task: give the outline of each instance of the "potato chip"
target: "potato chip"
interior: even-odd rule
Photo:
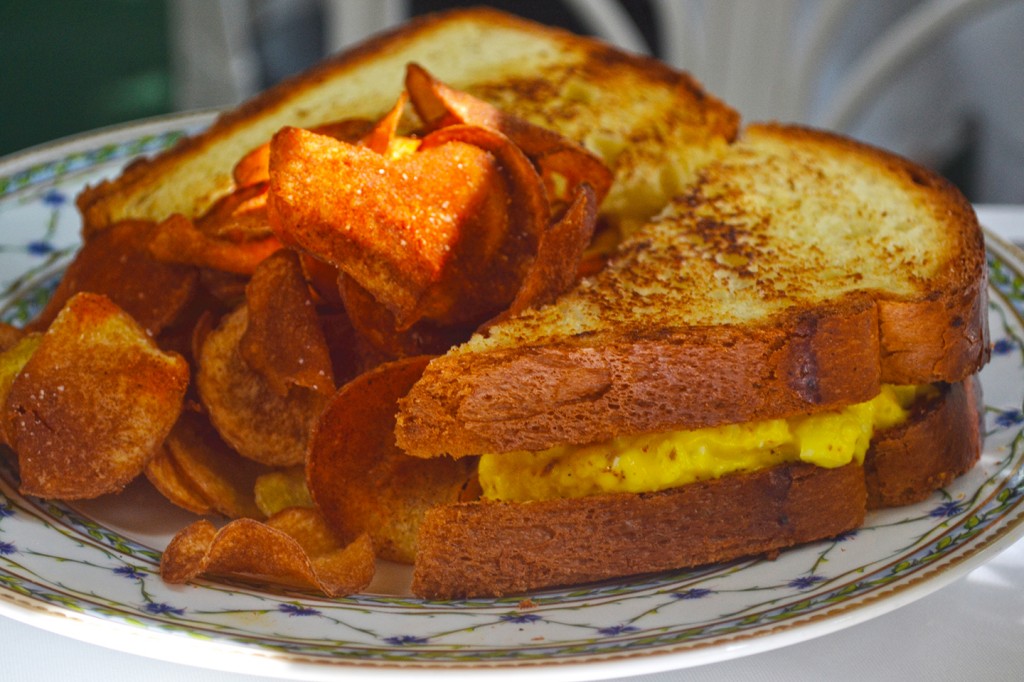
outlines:
[[[491,153],[496,157],[511,187],[510,191],[516,200],[506,208],[510,215],[512,244],[502,243],[506,248],[502,255],[515,257],[521,260],[533,255],[536,247],[536,240],[548,225],[551,217],[551,211],[541,181],[528,157],[501,132],[483,127],[470,125],[452,125],[429,134],[423,139],[420,148],[423,153],[454,143],[468,144]],[[489,235],[493,240],[498,235]]]
[[[358,334],[358,338],[368,343],[381,354],[383,361],[424,354],[436,355],[469,338],[477,324],[438,325],[428,320],[420,320],[408,329],[400,330],[393,315],[371,295],[350,277],[343,275],[339,281],[339,287],[350,324]]]
[[[503,133],[540,168],[549,195],[553,200],[570,201],[577,185],[585,183],[593,187],[598,206],[610,189],[614,176],[600,158],[579,144],[552,131],[506,113],[489,103],[447,86],[417,64],[409,64],[406,76],[406,89],[414,107],[422,119],[434,128],[465,124],[487,128]]]
[[[575,199],[562,219],[546,231],[541,238],[537,255],[530,267],[519,291],[505,314],[509,316],[516,315],[529,308],[536,308],[552,302],[575,282],[583,254],[592,237],[596,223],[597,211],[596,198],[591,187],[584,184],[578,187]]]
[[[399,328],[404,330],[423,317],[445,324],[478,317],[485,310],[493,314],[494,287],[479,287],[481,273],[501,275],[500,268],[491,273],[488,267],[498,262],[498,247],[507,244],[508,189],[504,174],[494,155],[474,145],[453,141],[395,159],[302,130],[286,127],[275,136],[271,146],[271,192],[267,210],[278,237],[331,263],[360,283],[395,316]],[[535,244],[514,244],[532,256]]]
[[[202,268],[198,271],[201,288],[218,302],[220,306],[229,310],[235,308],[244,301],[245,289],[249,279],[249,274],[232,273],[212,268]]]
[[[238,160],[232,170],[232,178],[236,187],[245,187],[269,180],[269,143],[264,143],[251,150]]]
[[[418,527],[427,510],[436,505],[459,501],[462,491],[472,480],[475,469],[473,458],[455,460],[444,457],[424,459],[409,456],[395,446],[394,433],[397,402],[420,376],[430,358],[422,356],[389,363],[358,377],[341,388],[325,409],[313,432],[307,463],[307,483],[313,498],[325,521],[339,536],[348,538],[366,532],[372,537],[375,549],[382,558],[412,564]]]
[[[318,590],[330,597],[344,596],[366,589],[376,569],[371,540],[363,534],[345,547],[330,539],[329,532],[315,517],[315,510],[292,508],[262,523],[251,519],[238,519],[217,530],[208,520],[197,521],[176,534],[163,554],[160,567],[162,579],[170,583],[187,583],[204,574],[229,576],[255,582]]]
[[[232,175],[235,186],[240,188],[269,180],[269,158],[270,144],[267,142],[255,148],[242,157],[233,168]],[[364,119],[347,119],[340,121],[324,124],[313,129],[317,133],[354,143],[359,140],[372,129],[373,123]]]
[[[406,104],[408,100],[407,96],[403,91],[390,112],[380,119],[360,140],[360,144],[381,155],[387,155],[395,139],[397,130]]]
[[[246,289],[247,324],[238,348],[249,367],[261,374],[278,395],[286,396],[293,386],[306,388],[330,397],[335,389],[330,353],[296,251],[284,249],[265,259],[257,268]]]
[[[4,322],[0,322],[0,353],[1,353],[13,347],[26,335],[27,331],[24,329]]]
[[[212,510],[230,518],[265,518],[255,501],[255,486],[257,479],[268,471],[267,467],[242,457],[223,442],[204,414],[184,411],[168,436],[165,446],[177,469],[193,490],[198,492]]]
[[[13,450],[18,454],[22,493],[57,499],[82,499],[119,491],[140,473],[155,454],[179,415],[190,372],[182,357],[160,351],[144,329],[105,296],[80,292],[71,298],[43,336],[38,347],[12,383],[3,412],[4,429]]]
[[[149,243],[149,251],[156,260],[168,263],[190,264],[237,274],[251,275],[259,263],[268,256],[281,248],[281,243],[273,235],[246,241],[234,241],[209,235],[199,229],[191,220],[180,214],[173,214],[157,225]]]
[[[181,472],[166,448],[160,447],[156,454],[146,465],[144,472],[146,477],[156,490],[171,503],[188,511],[201,515],[211,514],[215,511],[202,494]]]
[[[314,505],[306,484],[305,466],[296,466],[266,473],[258,477],[254,487],[255,503],[264,516],[269,517],[285,509],[292,507],[313,507]]]
[[[283,532],[292,537],[311,558],[328,554],[339,549],[339,538],[328,526],[319,512],[313,505],[303,507],[297,506],[290,506],[271,516],[266,521],[267,525]]]
[[[163,580],[173,584],[189,582],[206,572],[210,563],[211,549],[218,534],[218,529],[210,522],[204,519],[195,522],[176,533],[165,549],[161,558],[160,571]],[[231,523],[240,524],[259,523],[249,519],[241,519]]]
[[[130,315],[151,335],[155,335],[175,321],[194,295],[197,287],[197,274],[194,268],[177,263],[164,262],[153,257],[147,247],[155,229],[154,224],[146,221],[126,220],[91,235],[75,256],[46,306],[26,328],[43,331],[75,293],[86,292],[104,295]]]
[[[331,308],[339,308],[343,306],[338,288],[338,279],[341,273],[336,267],[317,258],[306,252],[300,252],[300,261],[305,278],[315,295],[318,303]]]
[[[262,240],[272,236],[266,213],[266,203],[268,182],[264,181],[241,187],[217,200],[202,216],[194,220],[195,227],[204,234],[212,238],[237,243],[245,243]]]
[[[278,395],[263,376],[248,366],[239,351],[239,344],[248,324],[246,306],[241,306],[221,320],[218,327],[207,335],[200,350],[196,382],[199,394],[213,424],[225,442],[243,456],[270,466],[289,466],[304,462],[309,432],[327,399],[323,395],[294,385],[285,397]]]
[[[13,382],[38,347],[43,335],[39,332],[33,332],[24,335],[10,347],[0,352],[0,406],[5,404]],[[0,420],[0,440],[7,442],[6,436],[3,432],[4,422]]]
[[[443,304],[456,309],[469,304],[470,309],[484,311],[490,314],[506,307],[518,290],[530,262],[535,256],[541,236],[547,228],[551,219],[551,208],[540,179],[528,158],[500,132],[471,125],[452,125],[434,132],[425,137],[420,146],[424,155],[435,149],[443,149],[452,144],[468,144],[494,154],[508,183],[512,201],[504,208],[507,217],[504,225],[495,220],[486,223],[488,230],[478,235],[464,250],[456,284],[450,284],[441,291],[451,297]],[[472,319],[464,315],[459,321]],[[487,287],[481,287],[480,282],[487,282]]]
[[[342,385],[359,374],[391,358],[380,353],[366,342],[354,327],[347,313],[343,310],[337,311],[326,311],[319,314],[320,324],[326,340],[337,385]]]

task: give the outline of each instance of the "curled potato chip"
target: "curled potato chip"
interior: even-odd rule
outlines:
[[[83,499],[118,491],[140,474],[158,449],[178,417],[189,377],[189,367],[179,355],[161,352],[143,329],[126,313],[104,296],[79,292],[68,301],[12,383],[3,411],[4,431],[13,450],[18,454],[22,493],[57,499]]]
[[[263,376],[248,366],[238,348],[248,323],[246,306],[241,306],[222,319],[218,327],[206,335],[200,350],[196,382],[200,398],[208,413],[212,423],[226,443],[243,456],[270,466],[287,466],[304,462],[309,432],[327,399],[322,394],[297,386],[291,387],[286,396],[277,395]]]
[[[331,308],[339,308],[343,306],[337,284],[340,272],[336,267],[317,258],[306,252],[299,253],[303,273],[310,287],[316,295],[318,302]]]
[[[238,160],[232,170],[232,178],[236,187],[245,187],[268,181],[269,177],[269,143],[264,143],[251,150]]]
[[[244,301],[245,289],[250,276],[245,274],[233,273],[211,268],[201,268],[198,273],[202,289],[216,300],[222,308],[233,309]]]
[[[421,320],[407,329],[399,329],[393,315],[371,295],[350,277],[343,275],[339,280],[339,287],[349,320],[361,339],[380,352],[385,360],[425,354],[436,355],[469,338],[476,326],[472,324],[439,325],[429,320]]]
[[[256,503],[254,490],[257,479],[268,471],[267,467],[242,457],[224,443],[205,416],[196,412],[184,411],[168,436],[165,447],[182,478],[205,500],[210,510],[231,518],[264,518]]]
[[[310,507],[314,505],[306,484],[305,466],[296,466],[270,472],[259,476],[255,482],[254,491],[256,505],[265,516],[269,517],[285,509],[292,507]]]
[[[175,321],[192,298],[197,288],[198,276],[194,268],[178,263],[164,262],[153,257],[147,247],[156,227],[150,221],[126,220],[91,235],[75,256],[46,306],[27,327],[33,330],[45,330],[70,298],[76,293],[85,292],[104,295],[130,315],[152,335],[156,335]]]
[[[195,227],[208,237],[238,243],[244,243],[262,240],[272,235],[266,213],[266,205],[268,182],[264,181],[241,187],[217,200],[203,215],[194,221]]]
[[[576,281],[580,262],[593,234],[597,216],[596,198],[590,185],[583,184],[577,187],[576,196],[564,216],[542,235],[537,254],[515,298],[504,314],[508,316],[516,315],[529,308],[539,307],[552,302]]]
[[[307,463],[307,482],[311,494],[325,521],[339,536],[349,537],[368,532],[380,557],[411,564],[415,554],[416,536],[420,522],[428,509],[436,505],[458,501],[473,477],[476,463],[470,458],[455,460],[444,457],[425,459],[408,456],[395,446],[394,433],[397,402],[419,377],[430,358],[422,356],[389,363],[364,374],[342,387],[327,406],[313,431]]]
[[[480,257],[494,253],[495,235],[505,235],[508,216],[508,190],[505,176],[494,155],[473,145],[454,141],[391,160],[370,150],[290,127],[276,133],[271,146],[271,191],[268,210],[272,226],[282,240],[326,260],[348,274],[390,310],[400,328],[407,328],[423,317],[446,323],[481,315],[477,300],[489,303],[489,287],[479,287],[479,280],[468,276],[485,267]]]
[[[293,386],[303,387],[327,396],[333,395],[335,388],[330,354],[296,251],[285,248],[269,257],[258,266],[246,288],[247,324],[238,347],[247,365],[261,374],[276,393],[285,397]]]
[[[160,570],[162,578],[169,583],[187,583],[204,574],[228,576],[264,583],[319,590],[329,597],[337,597],[361,591],[371,582],[375,569],[375,561],[371,542],[367,536],[360,536],[346,546],[342,546],[335,540],[313,509],[292,508],[272,517],[265,523],[249,519],[237,519],[218,530],[209,521],[199,520],[176,534],[162,555]]]
[[[320,323],[326,340],[337,385],[342,385],[363,372],[374,367],[390,358],[383,355],[374,348],[358,333],[349,316],[343,309],[336,311],[326,311],[319,314]]]
[[[455,143],[468,144],[487,151],[496,157],[508,183],[512,199],[506,208],[507,217],[504,222],[493,220],[486,223],[488,229],[477,236],[462,255],[464,261],[460,266],[457,280],[440,290],[441,305],[457,309],[470,303],[471,309],[492,312],[506,307],[520,287],[529,264],[536,254],[540,239],[551,219],[551,209],[540,178],[527,156],[499,131],[471,125],[452,125],[433,132],[424,138],[420,146],[423,153]],[[482,281],[488,282],[486,287],[479,286]]]
[[[549,129],[529,123],[467,93],[456,90],[437,80],[428,71],[416,64],[409,64],[406,75],[406,90],[418,114],[430,126],[437,128],[458,123],[487,128],[502,132],[540,168],[549,196],[554,200],[570,201],[577,185],[585,183],[592,187],[599,205],[610,189],[614,176],[600,158],[579,144]]]
[[[402,114],[408,99],[407,95],[403,91],[392,109],[373,126],[360,140],[360,144],[381,155],[386,155],[395,140],[398,127],[401,120]]]
[[[255,148],[241,158],[236,164],[231,173],[236,187],[244,187],[269,180],[269,166],[270,144],[267,142]],[[340,121],[324,124],[313,129],[314,132],[354,143],[364,137],[373,127],[373,123],[364,119],[346,119]]]
[[[202,494],[181,472],[166,448],[160,447],[156,454],[146,465],[144,472],[146,477],[157,491],[171,503],[195,514],[204,515],[214,513],[214,509]]]
[[[281,248],[281,243],[273,235],[246,241],[239,241],[208,235],[197,227],[192,220],[180,214],[173,214],[157,225],[149,243],[149,251],[155,259],[162,262],[189,264],[237,274],[250,275],[262,260]]]

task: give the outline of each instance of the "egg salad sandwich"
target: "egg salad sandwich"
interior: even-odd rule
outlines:
[[[420,530],[413,591],[434,598],[498,595],[738,559],[840,534],[862,525],[867,509],[917,502],[971,467],[979,456],[978,398],[974,376],[988,358],[984,242],[970,205],[946,180],[890,154],[832,134],[777,124],[749,125],[725,155],[704,169],[695,183],[622,244],[608,266],[553,302],[497,324],[433,361],[401,403],[396,430],[397,444],[416,457],[479,455],[480,500],[441,506],[429,512]]]

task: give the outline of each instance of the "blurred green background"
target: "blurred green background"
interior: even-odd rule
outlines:
[[[166,4],[163,0],[0,0],[0,156],[80,131],[168,112],[172,109]]]

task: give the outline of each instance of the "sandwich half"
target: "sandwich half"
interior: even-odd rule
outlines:
[[[750,125],[724,156],[707,167],[691,187],[624,242],[606,268],[551,303],[498,324],[432,361],[400,405],[395,440],[407,452],[418,457],[478,455],[482,500],[434,508],[421,526],[413,590],[431,598],[498,595],[735,559],[836,535],[861,525],[867,508],[916,502],[973,466],[981,449],[975,375],[989,357],[983,237],[969,203],[946,180],[888,153],[829,133],[776,124]]]

